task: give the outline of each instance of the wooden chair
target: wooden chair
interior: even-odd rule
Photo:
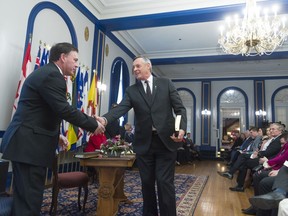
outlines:
[[[9,163],[8,161],[4,161],[0,160],[0,215],[3,216],[10,216],[12,211],[12,207],[13,199],[6,191],[6,185],[8,173],[8,169]]]
[[[74,153],[72,152],[60,152],[56,157],[54,162],[52,171],[53,175],[52,197],[52,201],[50,211],[50,215],[56,215],[57,209],[58,198],[58,194],[60,189],[78,187],[78,207],[80,212],[81,208],[80,200],[82,187],[83,187],[84,191],[83,212],[85,212],[85,205],[87,200],[88,192],[88,185],[89,179],[87,173],[80,171],[69,171],[72,170],[77,170],[77,166],[80,166],[79,163],[75,162]]]

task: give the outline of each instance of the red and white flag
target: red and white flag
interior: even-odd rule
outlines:
[[[31,40],[30,40],[27,46],[24,57],[22,65],[22,72],[20,76],[20,78],[17,89],[15,98],[13,107],[12,116],[11,118],[13,118],[13,116],[17,108],[20,95],[23,84],[25,80],[30,74],[32,72],[31,67]]]

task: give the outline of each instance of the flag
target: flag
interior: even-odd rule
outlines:
[[[87,111],[88,105],[88,95],[89,83],[88,81],[89,77],[88,70],[87,68],[83,76],[83,99],[82,110],[81,108],[82,112],[84,112],[86,114],[88,113],[88,109]]]
[[[67,134],[66,136],[69,142],[69,144],[67,148],[67,150],[73,150],[75,149],[74,144],[77,142],[78,138],[73,125],[70,122],[69,125],[68,129]]]
[[[31,67],[31,38],[27,46],[24,57],[22,65],[22,72],[20,76],[20,81],[19,79],[18,85],[14,102],[12,113],[12,118],[17,108],[19,99],[23,84],[25,80],[30,74],[32,72]]]
[[[71,146],[71,142],[74,142],[76,134],[74,130],[70,125],[70,123],[64,120],[62,120],[62,132],[61,130],[62,135],[66,137],[68,139],[69,143],[68,149],[69,148],[70,150]],[[66,94],[67,102],[71,105],[72,105],[72,101],[73,97],[72,98],[73,90],[73,83],[74,77],[70,76],[64,76],[64,77],[66,81],[66,87],[67,85]]]
[[[75,84],[76,90],[76,98],[75,98],[77,103],[76,105],[77,109],[83,112],[82,109],[84,101],[83,100],[83,73],[80,66],[79,68],[78,66],[78,71],[76,77],[76,86]],[[79,127],[77,136],[78,140],[76,144],[76,147],[78,147],[82,145],[82,140],[84,132],[84,130],[83,129]]]
[[[97,98],[97,78],[96,71],[93,71],[93,76],[90,87],[88,94],[88,109],[89,111],[88,115],[94,115],[96,114]]]
[[[46,54],[46,47],[44,44],[44,48],[42,54],[40,63],[40,67],[44,65],[45,65],[46,60],[45,62]]]
[[[44,45],[44,49],[43,50],[41,59],[40,64],[40,66],[42,66],[48,63],[49,61],[49,56],[50,52],[49,50],[50,48],[48,46]]]
[[[37,56],[35,62],[34,70],[38,69],[40,67],[40,63],[41,51],[41,45],[39,45]]]
[[[89,84],[88,79],[89,75],[88,72],[88,68],[86,68],[86,70],[84,74],[83,81],[83,102],[81,110],[83,112],[86,114],[88,114],[88,92]],[[84,130],[83,133],[82,139],[82,143],[88,142],[89,138],[88,134],[86,130]]]
[[[76,143],[78,139],[78,127],[77,127],[70,123],[68,123],[68,130],[66,136],[69,142],[69,146],[67,150],[72,150],[76,149]],[[72,87],[71,97],[72,98],[71,105],[72,106],[75,108],[77,108],[77,80],[76,80],[79,69],[78,70],[74,77],[73,75],[71,78],[72,83]]]

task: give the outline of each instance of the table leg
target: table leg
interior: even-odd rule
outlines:
[[[114,185],[116,175],[118,168],[108,167],[100,167],[98,168],[99,172],[99,182],[98,197],[97,212],[97,216],[112,216],[116,214],[118,209],[118,202],[115,202],[114,197],[115,190]],[[117,205],[116,213],[115,211],[115,205]]]

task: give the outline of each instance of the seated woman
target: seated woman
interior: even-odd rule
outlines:
[[[99,150],[102,143],[105,143],[107,139],[105,135],[103,134],[98,134],[96,135],[92,134],[89,138],[89,140],[86,147],[85,146],[84,152],[92,152],[96,150]]]
[[[98,135],[91,134],[89,138],[89,140],[85,148],[84,147],[84,152],[92,152],[96,150],[99,150],[101,146],[101,144],[106,142],[107,138],[106,138],[105,134],[96,134]],[[91,182],[93,183],[96,177],[97,180],[97,173],[94,167],[87,167],[87,172],[90,179],[91,177]]]

